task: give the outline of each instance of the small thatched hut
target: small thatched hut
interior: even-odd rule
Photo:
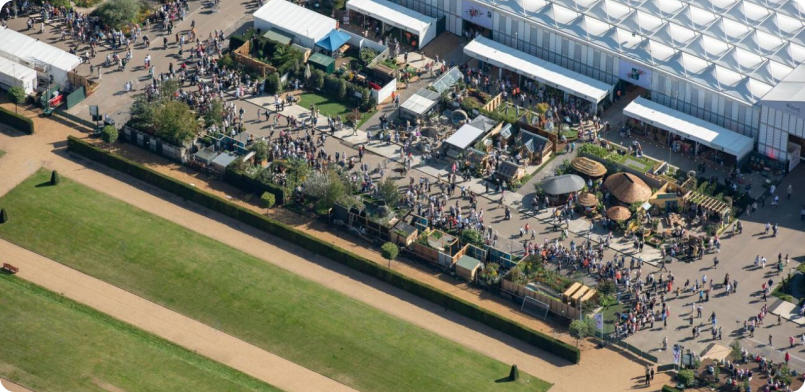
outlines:
[[[584,193],[582,193],[578,198],[577,203],[582,206],[587,207],[593,207],[597,205],[598,201],[597,197],[593,194],[588,192]]]
[[[573,169],[580,174],[590,178],[598,178],[602,177],[606,174],[607,170],[605,166],[599,162],[585,157],[578,157],[572,160],[571,165],[572,169]]]
[[[651,188],[643,181],[638,177],[632,174],[623,172],[619,172],[611,175],[604,181],[604,187],[617,199],[623,203],[630,204],[636,202],[645,202],[649,200],[652,194]]]
[[[621,206],[612,206],[607,211],[607,217],[615,221],[626,221],[631,217],[631,213],[627,207]]]

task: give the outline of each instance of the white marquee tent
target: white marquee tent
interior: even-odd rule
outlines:
[[[388,25],[393,26],[417,35],[419,38],[419,48],[423,48],[427,44],[436,37],[437,23],[436,19],[385,0],[350,0],[346,6],[347,10],[351,10],[356,12],[379,20]]]
[[[36,71],[32,69],[4,58],[0,57],[0,89],[6,90],[12,87],[21,87],[27,94],[31,94],[36,90],[37,84],[37,76]]]
[[[641,97],[635,100],[625,107],[623,111],[625,115],[697,142],[713,149],[735,156],[739,161],[752,151],[755,141],[751,138],[715,125],[704,120],[685,114]]]
[[[337,27],[336,20],[285,0],[270,0],[254,13],[254,27],[260,30],[264,33],[273,28],[280,30],[292,36],[297,43],[308,48],[314,48],[316,43]]]
[[[53,76],[54,82],[63,86],[68,84],[67,73],[74,70],[81,63],[81,59],[77,56],[58,48],[8,28],[0,28],[0,56],[9,60],[36,70],[43,77]]]

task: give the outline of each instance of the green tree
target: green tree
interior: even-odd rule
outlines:
[[[693,386],[695,379],[695,375],[693,370],[689,369],[683,369],[678,372],[677,379],[678,382],[686,387],[690,387]]]
[[[265,91],[269,94],[277,94],[282,93],[282,87],[280,78],[279,73],[275,72],[266,78],[265,83]]]
[[[386,177],[379,185],[379,191],[381,198],[385,201],[386,205],[392,208],[397,205],[402,197],[401,193],[398,186],[390,177]]]
[[[251,145],[250,150],[255,151],[255,160],[257,163],[261,163],[267,159],[268,157],[269,148],[267,142],[262,140],[258,140]]]
[[[131,114],[130,126],[138,130],[152,132],[155,130],[155,122],[156,110],[159,105],[157,102],[149,102],[144,95],[137,95],[135,98],[130,110]]]
[[[99,6],[92,14],[96,16],[105,24],[110,26],[116,29],[120,29],[131,23],[135,22],[141,9],[144,5],[140,0],[109,0]]]
[[[5,209],[0,209],[0,224],[2,224],[8,222],[9,218],[7,213]]]
[[[478,247],[483,247],[483,237],[482,233],[477,230],[473,229],[466,229],[461,232],[460,239],[461,244],[470,244],[474,245]]]
[[[311,76],[309,79],[310,86],[314,89],[321,89],[324,85],[324,81],[325,77],[323,72],[317,69],[313,69],[311,72]]]
[[[593,331],[590,330],[588,323],[583,320],[577,320],[572,321],[569,327],[569,332],[571,336],[576,340],[576,347],[578,347],[580,340],[590,336]]]
[[[168,79],[163,81],[159,87],[159,94],[161,99],[165,100],[169,100],[173,99],[175,95],[179,90],[181,86],[177,80],[173,79]]]
[[[219,99],[215,99],[211,101],[209,108],[205,109],[203,116],[206,127],[210,127],[215,126],[220,131],[223,123],[223,117],[224,109],[222,100]]]
[[[50,181],[51,185],[58,185],[60,182],[60,177],[57,171],[55,170],[52,171],[51,179]]]
[[[347,83],[342,79],[338,78],[336,84],[336,91],[335,93],[338,100],[343,100],[346,98],[347,94]]]
[[[24,89],[20,87],[15,86],[8,89],[8,95],[11,102],[15,104],[15,113],[19,112],[18,111],[18,105],[24,103],[26,96]]]
[[[396,244],[390,242],[386,242],[381,247],[381,252],[383,257],[388,260],[389,264],[389,268],[391,268],[391,261],[397,257],[399,253],[399,249]]]
[[[288,174],[292,181],[292,185],[294,186],[305,180],[310,171],[310,167],[305,159],[299,158],[291,158],[286,161],[286,166],[288,170]]]
[[[117,140],[119,135],[117,130],[114,126],[110,125],[106,125],[101,132],[101,137],[104,142],[108,143],[110,149],[112,144]]]
[[[169,143],[181,146],[195,138],[200,130],[200,125],[197,120],[195,115],[185,103],[180,101],[170,101],[161,103],[154,113],[155,135]]]

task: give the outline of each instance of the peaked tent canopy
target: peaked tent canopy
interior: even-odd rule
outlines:
[[[349,41],[350,37],[349,35],[339,30],[333,30],[323,38],[317,42],[316,41],[316,46],[320,47],[330,52],[334,52],[340,48]]]
[[[556,176],[541,181],[541,188],[546,194],[553,195],[563,195],[578,191],[584,188],[585,184],[584,180],[577,175],[569,174]]]

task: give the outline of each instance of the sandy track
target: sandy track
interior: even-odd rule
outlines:
[[[32,390],[28,389],[16,384],[4,379],[0,380],[0,385],[8,391],[13,392],[33,392]]]
[[[607,350],[585,350],[581,365],[570,365],[554,356],[489,328],[363,275],[338,264],[245,226],[240,223],[211,212],[87,161],[75,162],[65,158],[63,153],[53,153],[53,147],[63,145],[65,136],[76,132],[46,121],[35,136],[11,137],[0,134],[0,148],[9,153],[0,160],[0,174],[10,176],[0,184],[0,195],[12,188],[40,166],[57,169],[65,175],[79,182],[150,212],[254,255],[262,259],[317,282],[506,363],[517,364],[521,369],[555,384],[551,391],[584,391],[591,387],[603,391],[622,391],[634,388],[643,371],[639,365],[620,355]],[[652,390],[668,380],[667,376],[659,375]]]

